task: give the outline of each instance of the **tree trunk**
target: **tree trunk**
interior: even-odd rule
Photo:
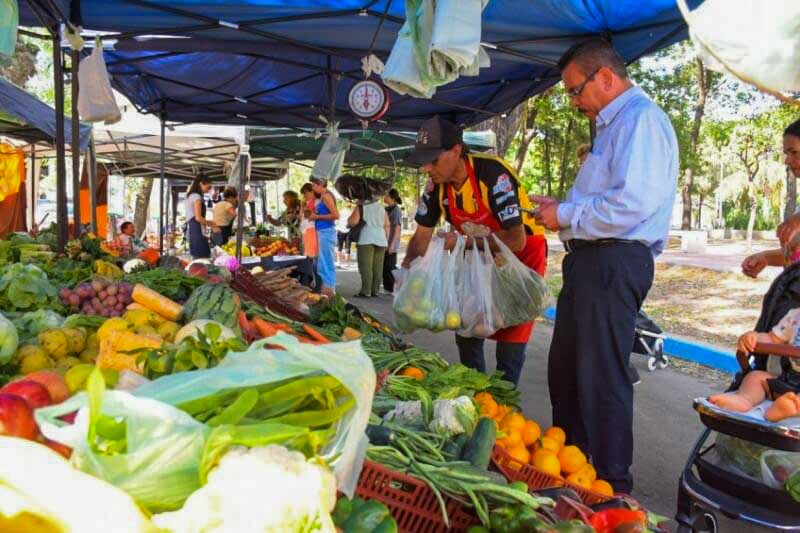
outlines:
[[[704,197],[703,193],[701,192],[698,199],[698,206],[696,222],[696,229],[700,229],[702,226],[702,212]]]
[[[543,160],[546,185],[546,195],[552,198],[552,181],[551,158],[551,143],[549,134],[545,134],[543,144]]]
[[[784,220],[794,214],[797,209],[797,185],[796,178],[791,171],[787,167],[786,172],[786,204],[784,214]]]
[[[754,180],[755,178],[755,174],[753,174],[749,182],[748,190],[750,203],[749,217],[746,236],[748,251],[752,250],[752,237],[758,206],[758,199],[756,193],[756,188]]]
[[[520,122],[526,108],[527,102],[522,102],[506,114],[505,118],[499,117],[494,117],[476,125],[471,129],[474,131],[493,130],[496,135],[496,152],[500,157],[504,157],[519,128]]]
[[[140,180],[139,187],[136,195],[134,217],[134,225],[137,236],[142,237],[146,229],[148,217],[148,211],[152,189],[155,179],[149,179],[145,178]]]
[[[687,168],[685,171],[684,185],[681,190],[682,202],[682,216],[681,229],[686,231],[691,229],[691,213],[692,205],[691,190],[693,186],[693,172],[691,168]]]
[[[563,199],[564,194],[566,187],[566,182],[567,170],[569,166],[568,161],[569,157],[573,155],[571,149],[572,145],[571,141],[574,124],[574,118],[570,116],[564,136],[563,141],[560,167],[560,171],[558,189],[558,198]]]
[[[526,158],[529,147],[536,134],[535,124],[538,113],[538,109],[534,108],[529,108],[523,124],[523,130],[520,138],[514,163],[514,168],[517,174],[520,174]]]

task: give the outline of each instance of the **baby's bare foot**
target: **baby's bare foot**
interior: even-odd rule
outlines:
[[[800,415],[800,400],[795,393],[786,393],[776,399],[767,411],[765,415],[765,418],[770,421],[775,422],[791,417]]]
[[[752,409],[754,406],[745,396],[736,392],[733,392],[716,395],[709,397],[710,402],[724,409],[735,412],[746,412]]]

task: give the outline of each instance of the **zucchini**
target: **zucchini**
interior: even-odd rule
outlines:
[[[484,470],[488,468],[496,438],[496,429],[495,422],[488,418],[482,417],[479,421],[471,437],[465,445],[460,459],[468,461],[474,466]]]
[[[469,439],[467,435],[462,433],[454,438],[443,447],[442,452],[445,455],[455,460],[460,458],[462,454],[464,447]]]
[[[365,432],[371,444],[380,446],[389,445],[395,440],[396,436],[394,432],[389,428],[382,425],[368,424]]]

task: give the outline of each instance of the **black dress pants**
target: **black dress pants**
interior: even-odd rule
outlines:
[[[568,442],[576,444],[589,453],[600,478],[608,480],[616,491],[628,493],[634,488],[630,470],[633,454],[633,388],[627,371],[634,334],[636,316],[652,284],[654,273],[654,261],[650,249],[641,243],[619,242],[580,247],[563,258],[563,287],[557,302],[557,314],[548,362],[548,381],[554,424],[565,429]]]

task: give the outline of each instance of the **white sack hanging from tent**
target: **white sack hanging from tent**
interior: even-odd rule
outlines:
[[[79,81],[78,108],[80,119],[89,122],[104,122],[109,125],[118,122],[121,118],[121,113],[114,97],[103,55],[102,43],[97,38],[94,48],[89,56],[80,61],[78,77]]]
[[[19,20],[18,4],[17,0],[0,0],[0,54],[9,55],[13,54],[15,49],[17,37],[17,31]]]
[[[800,91],[800,1],[796,0],[738,0],[732,3],[728,0],[706,0],[696,9],[690,12],[685,0],[678,0],[678,5],[689,26],[690,35],[699,56],[710,69],[730,74],[752,85],[785,101],[790,99],[781,92],[790,91]]]
[[[350,147],[349,142],[345,139],[339,137],[338,130],[338,123],[332,122],[327,125],[327,137],[318,155],[311,172],[311,176],[321,180],[325,180],[332,183],[340,176],[346,154]]]
[[[252,163],[248,148],[243,147],[239,157],[237,157],[228,174],[227,187],[232,187],[239,191],[239,185],[243,177],[247,180],[251,174]],[[242,161],[246,166],[246,171],[243,176],[242,171]]]
[[[477,76],[480,68],[488,67],[490,63],[489,57],[481,45],[481,13],[489,0],[406,0],[406,21],[400,30],[384,69],[382,77],[385,84],[400,94],[408,94],[415,97],[431,98],[438,87],[450,83],[462,75]]]

